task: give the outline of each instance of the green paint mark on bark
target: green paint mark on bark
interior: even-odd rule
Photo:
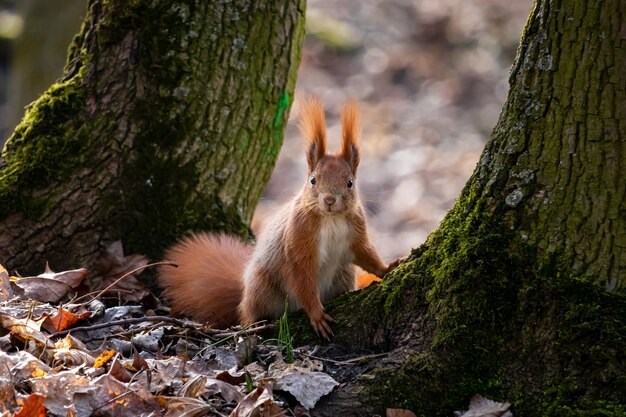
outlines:
[[[266,157],[270,160],[275,160],[276,157],[281,147],[284,128],[284,124],[286,121],[285,112],[289,110],[291,102],[291,97],[288,91],[284,91],[278,103],[278,107],[273,122],[272,127],[274,131],[274,145],[269,147],[266,153]]]
[[[289,108],[290,102],[290,98],[289,94],[285,91],[282,95],[278,104],[277,112],[274,119],[273,126],[275,129],[279,129],[282,127],[284,119],[283,116],[285,110]],[[281,132],[276,132],[279,133]]]

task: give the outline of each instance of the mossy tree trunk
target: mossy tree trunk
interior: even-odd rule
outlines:
[[[22,274],[40,271],[47,259],[55,269],[90,266],[109,243],[121,238],[127,252],[138,252],[157,259],[165,246],[190,229],[220,229],[244,235],[257,202],[270,175],[282,142],[283,130],[290,110],[304,29],[304,0],[210,2],[187,0],[91,0],[81,31],[72,42],[63,78],[33,103],[5,147],[0,164],[0,262]]]
[[[369,374],[352,381],[319,406],[313,415],[361,415],[384,414],[384,407],[409,408],[421,416],[452,416],[452,411],[467,408],[471,396],[478,393],[493,399],[512,402],[515,416],[626,415],[626,52],[626,3],[621,0],[536,0],[529,18],[510,77],[511,89],[499,121],[472,177],[436,232],[381,284],[341,298],[326,309],[339,322],[335,329],[338,343],[390,353],[384,359],[368,364]],[[305,324],[301,334],[310,334]]]

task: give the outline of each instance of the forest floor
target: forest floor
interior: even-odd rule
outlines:
[[[306,166],[303,143],[296,129],[300,103],[311,94],[320,95],[326,106],[331,150],[337,147],[340,133],[339,112],[343,101],[350,97],[360,101],[362,114],[362,157],[358,180],[360,192],[369,213],[370,225],[375,243],[384,259],[389,260],[404,255],[424,241],[437,226],[470,176],[497,120],[508,91],[508,77],[525,21],[531,9],[531,1],[507,2],[496,0],[477,0],[469,2],[454,0],[380,0],[364,2],[359,0],[309,0],[307,12],[307,31],[296,89],[296,97],[281,154],[263,200],[257,210],[253,227],[257,230],[265,215],[297,193],[306,180]]]

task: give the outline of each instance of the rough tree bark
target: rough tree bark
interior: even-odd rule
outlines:
[[[164,246],[190,229],[220,229],[244,235],[280,149],[283,132],[291,104],[304,29],[304,0],[211,2],[187,0],[91,1],[80,34],[73,40],[63,78],[34,102],[6,145],[0,163],[0,260],[10,269],[25,273],[39,272],[47,259],[57,269],[90,265],[109,243],[121,238],[126,250],[158,258]]]
[[[511,88],[505,107],[472,177],[436,232],[380,285],[341,298],[326,309],[339,322],[334,328],[339,344],[389,353],[388,357],[361,367],[368,372],[336,392],[312,413],[318,416],[353,416],[383,414],[386,407],[409,408],[421,416],[452,416],[452,411],[466,408],[470,397],[478,393],[496,400],[511,400],[515,416],[625,415],[626,411],[626,98],[626,3],[620,0],[536,0],[529,18],[510,77]],[[310,334],[305,319],[299,334]]]

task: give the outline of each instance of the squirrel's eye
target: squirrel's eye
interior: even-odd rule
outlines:
[[[348,181],[347,186],[348,188],[352,188],[353,184],[353,180],[351,179],[349,180]]]
[[[311,176],[310,178],[310,182],[313,186],[314,185],[316,184],[316,180],[315,176]]]

